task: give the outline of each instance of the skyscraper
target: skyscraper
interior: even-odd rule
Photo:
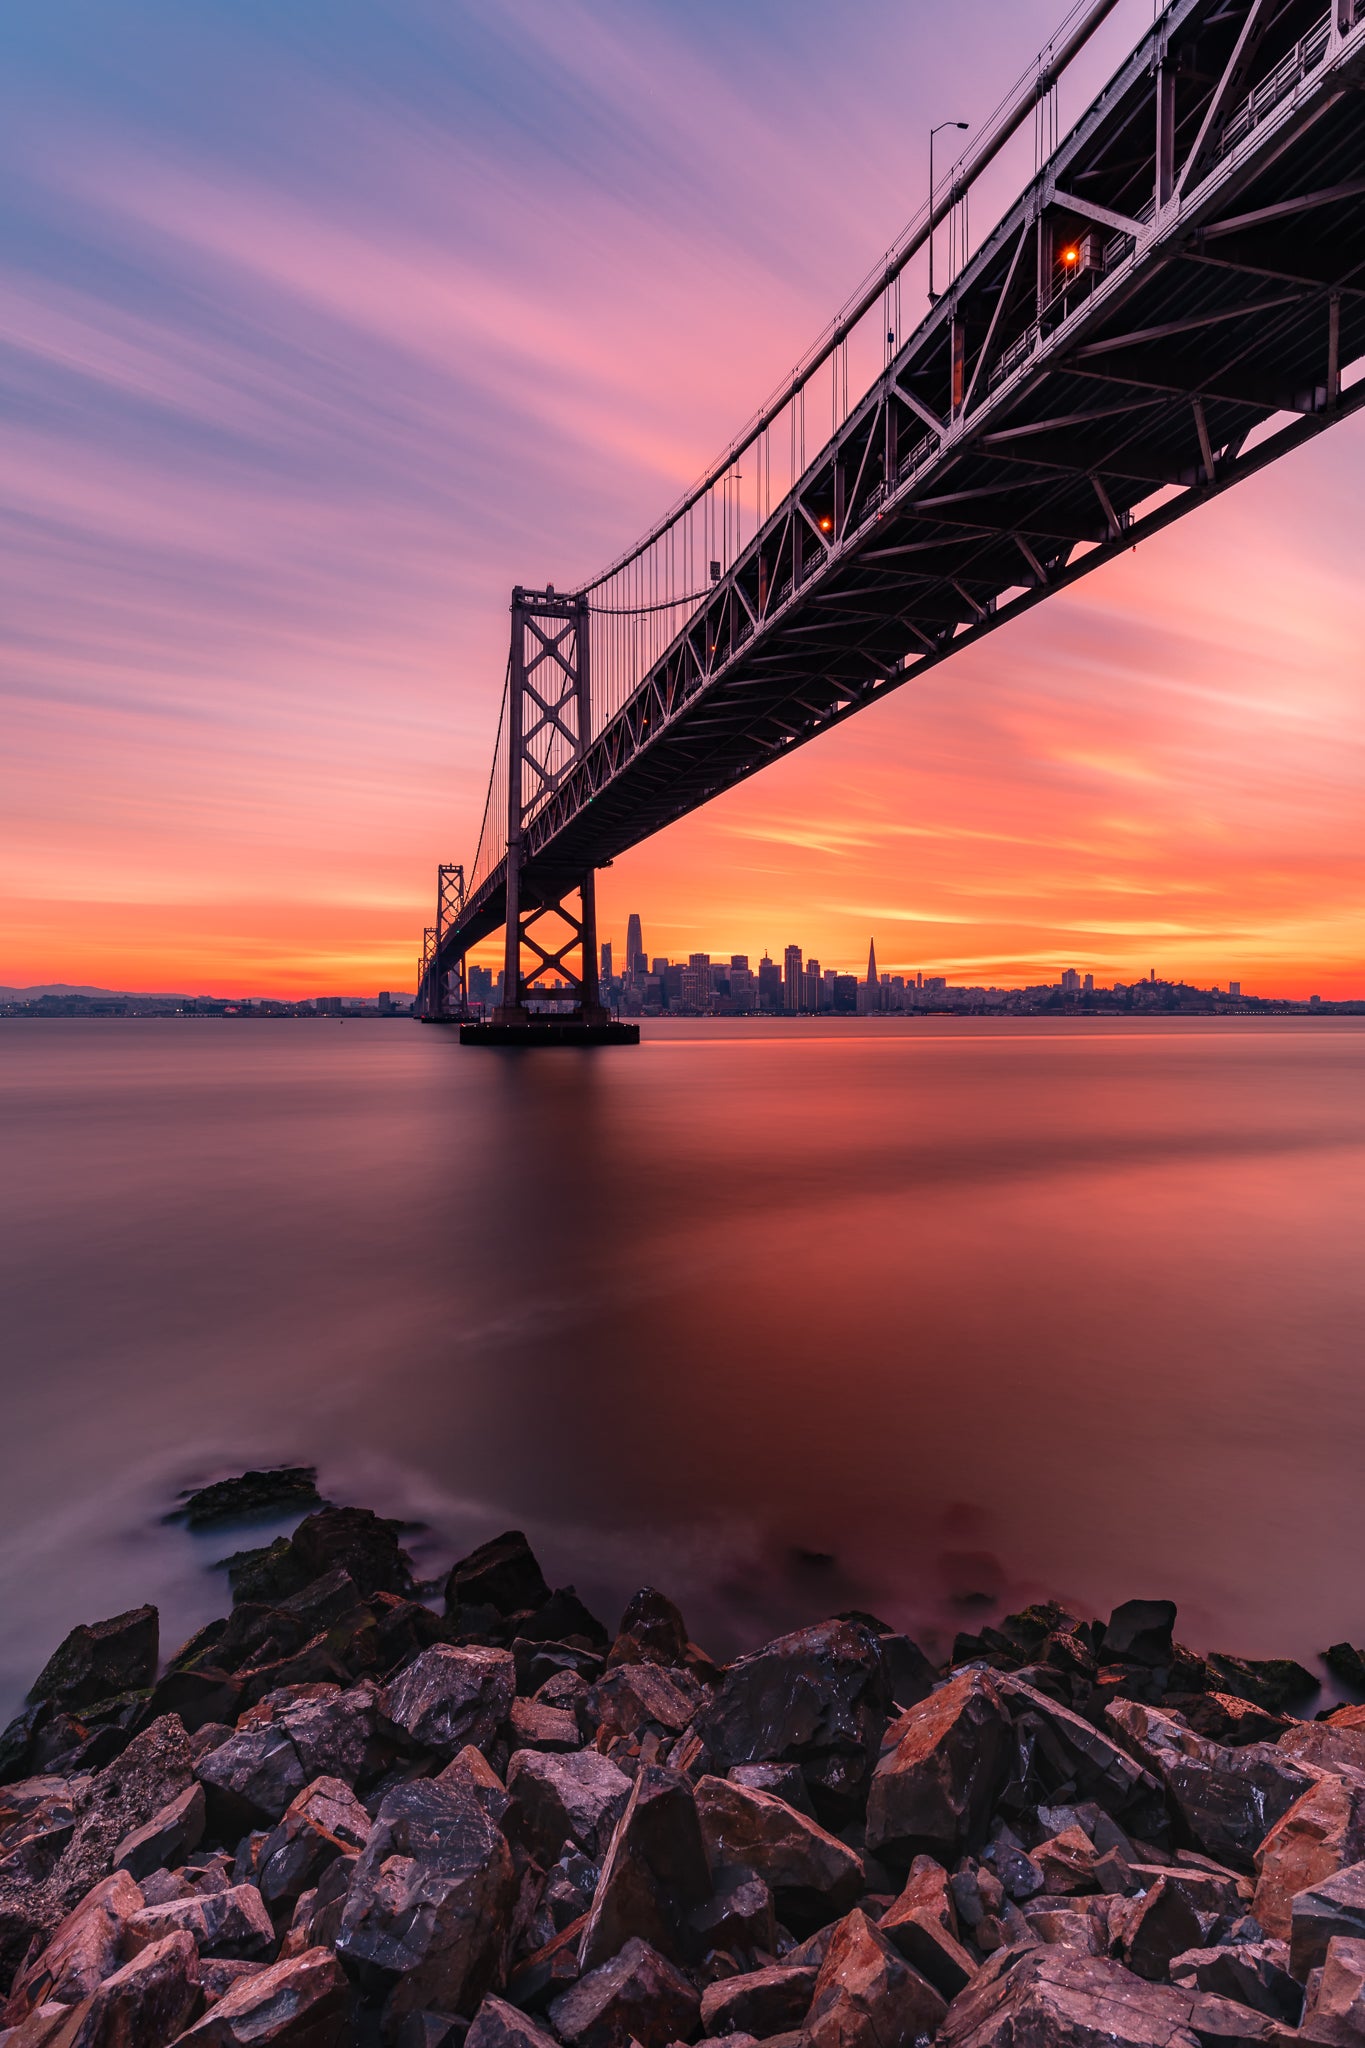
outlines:
[[[882,1007],[882,991],[878,975],[875,956],[875,942],[870,939],[867,979],[858,989],[858,1015],[879,1013]]]
[[[639,913],[631,913],[628,919],[626,950],[626,968],[628,973],[638,975],[647,974],[648,968],[642,934],[641,919]]]
[[[613,954],[612,943],[609,939],[601,943],[601,958],[600,977],[602,982],[607,983],[611,981],[613,973]]]
[[[798,1011],[802,1006],[803,989],[802,984],[802,951],[799,945],[790,945],[784,950],[784,1009],[791,1012]]]

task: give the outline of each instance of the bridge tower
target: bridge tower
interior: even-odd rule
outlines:
[[[526,824],[550,800],[591,744],[588,598],[516,587],[513,592],[508,721],[509,741],[504,998],[494,1020],[500,1026],[527,1027],[538,1020],[531,1003],[555,998],[548,977],[564,976],[578,1025],[601,1028],[609,1021],[600,999],[593,870],[527,869],[523,856]]]

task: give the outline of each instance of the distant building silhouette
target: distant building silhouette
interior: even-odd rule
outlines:
[[[875,942],[870,939],[867,976],[866,982],[859,986],[857,1000],[857,1013],[861,1015],[879,1013],[882,1007],[882,991],[877,970],[875,954]]]
[[[642,975],[648,973],[648,964],[645,954],[640,914],[632,912],[628,919],[626,947],[626,968],[628,973]]]
[[[784,952],[784,1009],[794,1013],[803,1007],[803,989],[802,948],[796,945],[789,945]]]
[[[601,955],[600,978],[603,983],[609,983],[613,975],[613,950],[611,940],[606,940],[601,943]]]

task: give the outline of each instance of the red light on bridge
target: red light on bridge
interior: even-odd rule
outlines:
[[[1062,260],[1067,267],[1073,267],[1079,262],[1080,250],[1074,246],[1069,246],[1063,251]]]
[[[833,522],[829,517],[820,518],[819,524],[821,531],[827,532],[832,531]]]

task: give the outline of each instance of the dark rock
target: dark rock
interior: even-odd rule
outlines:
[[[315,1947],[242,1977],[176,2042],[176,2048],[341,2048],[352,2039],[354,1999],[345,1975],[335,1956],[327,1948]]]
[[[1079,1826],[1073,1826],[1037,1845],[1033,1852],[1032,1860],[1043,1876],[1045,1889],[1052,1895],[1091,1892],[1099,1889],[1095,1873],[1098,1854],[1095,1845]]]
[[[214,2004],[238,1983],[264,1969],[267,1965],[256,1961],[228,1958],[214,1958],[200,1957],[199,1964],[201,1987],[206,2005]]]
[[[1332,2048],[1358,2048],[1365,2039],[1365,1941],[1344,1937],[1330,1939],[1322,1967],[1314,1972],[1302,2017],[1302,2038],[1311,2042],[1332,2044]]]
[[[226,1562],[235,1599],[277,1603],[302,1591],[311,1582],[341,1568],[364,1596],[382,1591],[406,1596],[413,1591],[410,1561],[399,1547],[400,1524],[383,1519],[364,1509],[325,1507],[306,1518],[292,1536],[260,1550],[243,1552]]]
[[[982,1860],[998,1877],[1007,1895],[1019,1903],[1031,1898],[1047,1886],[1047,1878],[1041,1865],[1016,1843],[998,1839],[989,1844],[983,1851]]]
[[[1288,1971],[1288,1948],[1280,1941],[1261,1942],[1190,1950],[1173,1957],[1169,1966],[1170,1981],[1179,1986],[1232,1999],[1292,2026],[1298,2026],[1305,1992]]]
[[[193,1942],[184,1933],[175,1933],[142,1951],[107,1978],[71,2014],[59,2037],[63,2048],[162,2048],[180,2035],[200,2005],[200,1962]]]
[[[1215,1939],[1238,1914],[1239,1903],[1234,1885],[1198,1873],[1173,1871],[1165,1872],[1128,1910],[1121,1938],[1122,1957],[1135,1974],[1151,1981],[1165,1981],[1172,1958],[1188,1950],[1202,1948]]]
[[[159,1905],[147,1905],[131,1916],[124,1927],[124,1951],[133,1955],[177,1932],[187,1933],[201,1952],[242,1959],[260,1959],[274,1947],[275,1935],[271,1920],[256,1886],[245,1882],[220,1891],[169,1900]]]
[[[686,1780],[656,1767],[644,1765],[638,1772],[627,1803],[611,1839],[580,1948],[580,1970],[588,1972],[618,1953],[629,1939],[638,1938],[674,1961],[687,1961],[688,1917],[710,1893],[708,1861],[692,1787]]]
[[[484,1998],[465,2037],[465,2048],[554,2048],[553,2038],[536,2025],[522,2010],[490,1994]]]
[[[837,1924],[819,1971],[804,2029],[814,2048],[884,2048],[887,2043],[916,2040],[933,2034],[946,2013],[946,2001],[901,1955],[863,1912],[855,1909]]]
[[[505,1728],[506,1741],[513,1750],[522,1748],[561,1753],[576,1751],[582,1747],[582,1737],[575,1714],[541,1701],[518,1699],[512,1700]]]
[[[699,1954],[761,1950],[764,1954],[775,1954],[777,1940],[775,1902],[770,1886],[758,1873],[743,1865],[721,1866],[712,1870],[712,1893],[691,1915],[690,1923]]]
[[[436,1784],[468,1788],[478,1800],[495,1825],[502,1827],[510,1804],[509,1792],[502,1781],[479,1749],[467,1744],[435,1778]]]
[[[1195,1733],[1229,1748],[1259,1741],[1276,1741],[1292,1724],[1288,1716],[1272,1712],[1235,1695],[1213,1691],[1193,1694],[1163,1694],[1162,1704],[1167,1710],[1179,1713]]]
[[[1293,1899],[1290,1941],[1290,1970],[1298,1982],[1305,1982],[1309,1971],[1323,1964],[1329,1940],[1338,1935],[1353,1939],[1365,1938],[1365,1861],[1343,1868],[1330,1877],[1304,1890]]]
[[[234,1841],[248,1829],[273,1827],[299,1792],[317,1777],[334,1777],[352,1785],[360,1774],[375,1730],[375,1693],[367,1684],[345,1689],[324,1683],[292,1695],[269,1696],[256,1706],[226,1742],[196,1758],[195,1774],[205,1786],[210,1826],[225,1840]]]
[[[408,2011],[427,2009],[470,2015],[495,1979],[517,1890],[511,1851],[471,1790],[419,1782],[397,1788],[385,1797],[351,1880],[336,1945],[338,1954],[366,1980],[389,1990],[386,2012],[394,2024]]]
[[[1266,1834],[1313,1782],[1309,1772],[1293,1764],[1275,1745],[1257,1743],[1233,1750],[1195,1735],[1179,1717],[1135,1702],[1117,1701],[1105,1708],[1106,1718],[1153,1773],[1162,1780],[1186,1837],[1200,1850],[1233,1869],[1251,1870],[1253,1854]]]
[[[877,1636],[863,1624],[834,1620],[782,1637],[728,1667],[714,1696],[697,1716],[696,1729],[718,1770],[757,1761],[798,1763],[821,1817],[841,1824],[859,1808],[876,1758],[890,1707],[890,1681]]]
[[[316,1487],[317,1469],[309,1466],[253,1470],[184,1494],[180,1505],[163,1518],[166,1522],[183,1521],[192,1528],[296,1509],[302,1511],[322,1504]]]
[[[726,1774],[731,1781],[749,1789],[769,1793],[813,1820],[817,1818],[804,1779],[798,1766],[793,1764],[757,1763],[736,1765]]]
[[[468,2036],[470,2022],[464,2018],[426,2011],[407,2014],[393,2036],[393,2048],[461,2048]]]
[[[1067,1796],[1095,1802],[1105,1814],[1121,1816],[1133,1827],[1159,1829],[1165,1825],[1159,1784],[1116,1741],[1066,1706],[1046,1696],[1017,1675],[1001,1674],[993,1682],[1012,1719],[1015,1742],[1015,1796],[1041,1805],[1053,1801],[1068,1787]]]
[[[1103,1658],[1106,1663],[1127,1662],[1154,1667],[1171,1665],[1174,1656],[1173,1631],[1177,1610],[1174,1602],[1129,1600],[1114,1610],[1103,1632]]]
[[[478,1547],[453,1567],[446,1582],[445,1614],[457,1619],[462,1608],[488,1606],[502,1616],[541,1608],[550,1599],[550,1590],[527,1540],[521,1531],[511,1531]]]
[[[174,1714],[190,1734],[196,1734],[204,1727],[220,1724],[230,1729],[235,1722],[241,1705],[242,1684],[235,1674],[206,1662],[193,1668],[172,1667],[162,1674],[152,1691],[147,1710],[153,1717]]]
[[[631,1795],[631,1780],[609,1759],[595,1750],[582,1750],[566,1756],[523,1750],[514,1753],[508,1767],[508,1831],[527,1846],[544,1867],[556,1859],[566,1843],[573,1843],[591,1858],[605,1856],[610,1839]]]
[[[608,1672],[590,1688],[584,1711],[590,1725],[600,1728],[610,1737],[639,1735],[651,1729],[660,1734],[677,1734],[691,1723],[702,1697],[701,1688],[688,1672],[679,1669],[667,1670],[651,1663],[624,1664]]]
[[[688,1653],[688,1637],[682,1615],[672,1601],[652,1588],[647,1587],[635,1592],[624,1611],[618,1633],[607,1658],[607,1665],[647,1662],[669,1667],[683,1667]]]
[[[352,1857],[365,1847],[370,1831],[370,1818],[347,1785],[335,1778],[318,1777],[291,1801],[281,1820],[262,1845],[258,1865],[258,1881],[262,1897],[271,1906],[298,1899],[303,1892],[315,1886],[324,1869],[338,1857]]]
[[[586,1607],[571,1586],[554,1590],[545,1602],[532,1613],[519,1616],[515,1633],[524,1640],[545,1643],[580,1642],[585,1648],[605,1650],[610,1638],[607,1629]]]
[[[1310,1698],[1321,1689],[1320,1681],[1302,1665],[1291,1659],[1249,1660],[1212,1652],[1205,1660],[1217,1689],[1274,1713],[1282,1712]]]
[[[915,1853],[926,1852],[949,1860],[981,1838],[1007,1766],[1010,1718],[994,1679],[981,1671],[962,1673],[904,1715],[888,1731],[888,1745],[872,1779],[867,1808],[867,1848],[904,1867]]]
[[[507,1714],[515,1694],[515,1665],[509,1652],[500,1649],[464,1648],[440,1643],[424,1651],[389,1683],[380,1696],[380,1709],[386,1721],[419,1746],[450,1755],[467,1744],[486,1749]]]
[[[14,2026],[34,2007],[51,2000],[70,2006],[89,1996],[120,1963],[124,1930],[131,1916],[143,1908],[144,1900],[140,1888],[126,1872],[117,1872],[94,1885],[54,1928],[44,1945],[19,1968],[12,1985],[9,2001],[3,2012],[4,2021]]]
[[[188,1786],[141,1827],[132,1831],[116,1845],[113,1854],[114,1867],[125,1869],[136,1879],[141,1879],[158,1869],[181,1864],[202,1840],[205,1826],[205,1800],[202,1785],[194,1783]]]
[[[723,1979],[706,1987],[701,1998],[702,2031],[709,2036],[743,2033],[760,2038],[799,2028],[810,2006],[818,1974],[814,1967],[789,1967],[777,1965]]]
[[[917,1857],[904,1890],[879,1920],[879,1932],[947,1999],[953,1998],[974,1975],[977,1964],[957,1939],[958,1926],[954,1895],[946,1872],[929,1857]],[[985,1916],[978,1888],[974,1887],[977,1925]]]
[[[953,2003],[938,2037],[940,2048],[1051,2048],[1196,2048],[1197,2037],[1189,2024],[1199,1994],[1147,1983],[1116,1962],[1057,1947],[1038,1947],[1016,1954],[1004,1950]]]
[[[524,1696],[536,1696],[551,1704],[566,1706],[585,1695],[590,1684],[602,1671],[602,1658],[598,1652],[581,1646],[552,1641],[543,1641],[517,1636],[510,1645],[516,1667],[518,1694]],[[562,1682],[552,1690],[547,1690],[555,1680]]]
[[[1365,1692],[1365,1655],[1346,1641],[1331,1646],[1322,1654],[1323,1660],[1334,1675],[1356,1690]]]
[[[878,1634],[878,1644],[882,1657],[887,1679],[891,1706],[903,1711],[927,1698],[937,1682],[938,1674],[926,1655],[913,1640],[900,1633],[888,1632]]]
[[[515,1966],[507,1983],[508,1998],[523,2010],[543,2013],[551,2002],[577,1981],[579,1974],[578,1949],[587,1918],[586,1914],[562,1930],[550,1941]]]
[[[633,2041],[641,2048],[666,2048],[666,2043],[690,2041],[698,2030],[701,2009],[697,1992],[682,1973],[641,1939],[631,1939],[615,1958],[580,1977],[579,1981],[551,2004],[549,2016],[557,2034],[573,2048],[629,2048]]]
[[[1284,1941],[1290,1937],[1293,1897],[1345,1867],[1365,1861],[1365,1777],[1319,1777],[1271,1828],[1255,1852],[1257,1881],[1253,1902],[1254,1915],[1269,1934]]]
[[[713,1871],[740,1865],[755,1870],[772,1890],[779,1919],[799,1935],[844,1913],[862,1893],[865,1884],[861,1859],[847,1845],[773,1796],[709,1775],[697,1785],[696,1805],[708,1859]]]
[[[51,1700],[70,1710],[92,1705],[129,1690],[151,1686],[156,1674],[159,1642],[159,1611],[153,1606],[143,1606],[102,1622],[74,1627],[46,1664],[27,1695],[30,1704]]]

